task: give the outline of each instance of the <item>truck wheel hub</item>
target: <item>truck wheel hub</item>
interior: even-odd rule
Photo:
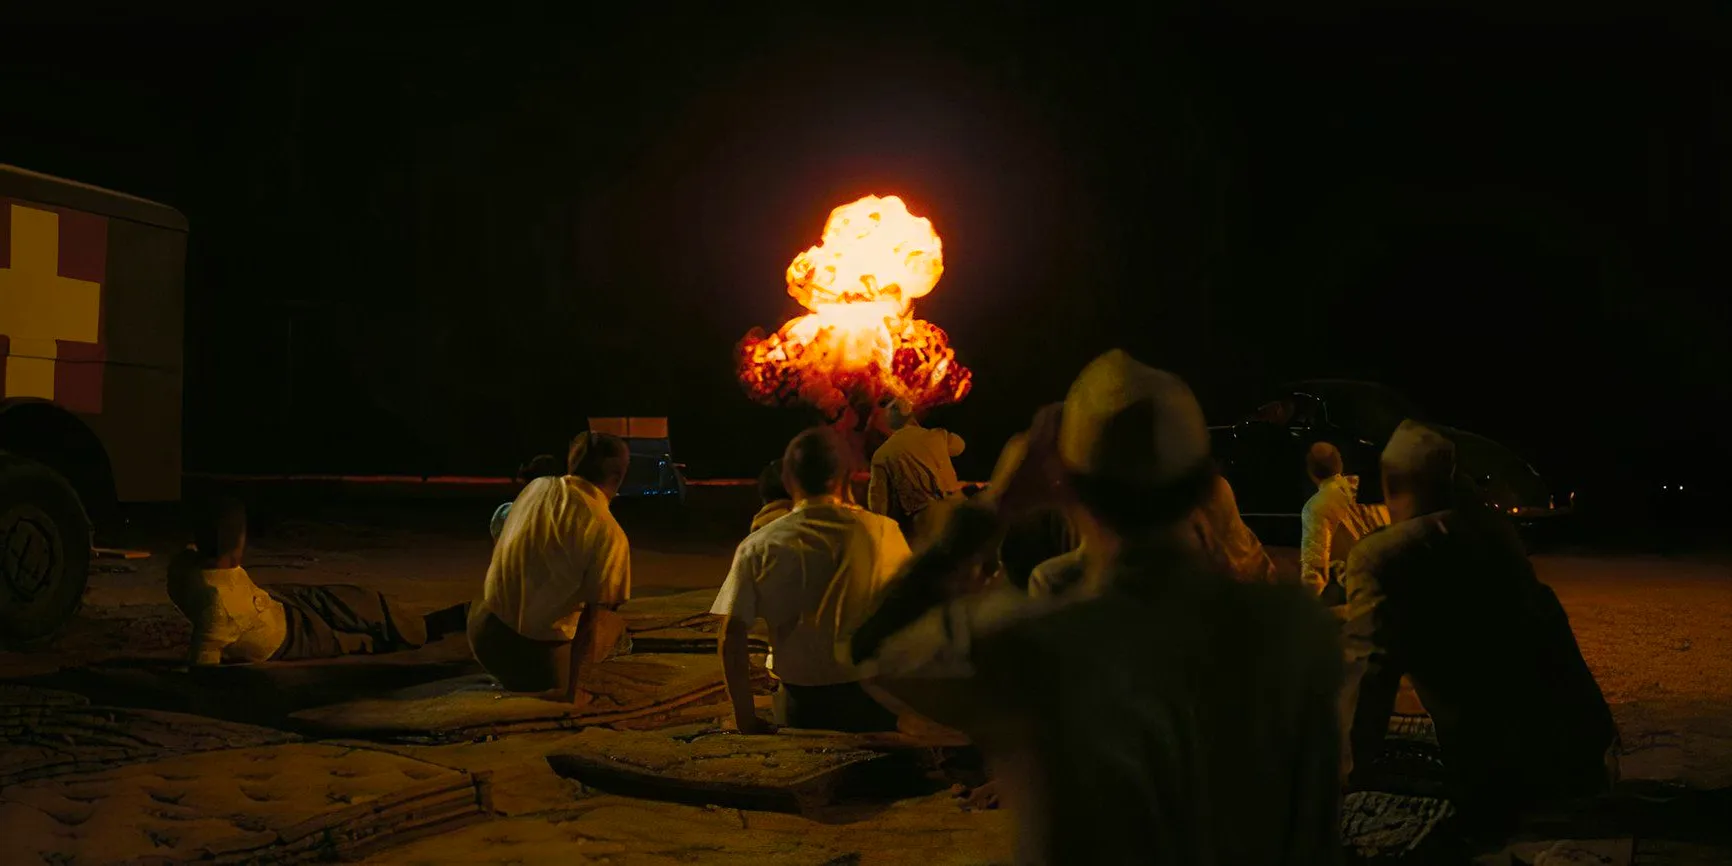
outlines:
[[[56,525],[45,513],[32,506],[14,507],[0,517],[0,572],[8,589],[18,600],[28,603],[40,592],[52,584],[60,570],[60,540]]]

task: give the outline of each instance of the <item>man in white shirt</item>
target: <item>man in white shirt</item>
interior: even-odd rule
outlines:
[[[187,662],[193,666],[329,658],[353,654],[373,654],[412,649],[463,629],[465,604],[423,615],[408,612],[377,591],[346,584],[273,584],[264,589],[255,584],[242,564],[248,535],[245,507],[237,500],[219,497],[194,514],[194,545],[178,554],[169,563],[166,588],[172,602],[192,624]]]
[[[947,508],[965,499],[952,460],[964,451],[965,441],[956,434],[942,429],[922,427],[915,417],[913,405],[904,399],[889,399],[884,406],[887,422],[893,433],[871,456],[867,506],[870,510],[896,520],[907,539],[915,543],[937,532]]]
[[[1306,470],[1317,489],[1302,508],[1302,534],[1300,550],[1300,575],[1302,583],[1333,607],[1346,602],[1341,576],[1348,555],[1357,543],[1376,529],[1389,524],[1387,507],[1380,505],[1361,505],[1358,501],[1359,477],[1344,474],[1341,454],[1334,444],[1318,441],[1309,450],[1306,457]]]
[[[560,477],[566,469],[555,456],[542,453],[520,467],[516,479],[518,484],[525,486],[536,479],[544,477]],[[510,501],[498,506],[490,521],[490,536],[495,540],[499,538],[512,505]]]
[[[536,478],[514,501],[493,551],[480,602],[473,606],[468,631],[476,659],[509,691],[541,693],[546,698],[582,705],[590,698],[577,685],[582,662],[599,662],[617,645],[625,624],[613,611],[630,598],[631,577],[628,540],[609,508],[626,473],[629,455],[625,442],[615,436],[584,432],[574,439],[568,457],[569,476]]]
[[[780,681],[777,722],[795,727],[859,732],[896,730],[896,715],[875,701],[861,685],[859,672],[836,655],[837,638],[852,631],[870,611],[879,589],[911,554],[907,543],[894,521],[842,502],[841,493],[849,464],[839,435],[829,428],[813,428],[794,437],[783,456],[783,480],[795,503],[792,512],[752,533],[738,546],[730,572],[710,612],[725,617],[719,647],[736,722],[741,732],[762,733],[769,727],[756,717],[752,699],[747,645],[749,629],[760,618],[768,624],[773,670]]]

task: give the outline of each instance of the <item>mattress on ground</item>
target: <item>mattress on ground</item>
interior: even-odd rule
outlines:
[[[1412,796],[1376,791],[1359,791],[1346,794],[1342,809],[1342,842],[1364,859],[1403,858],[1413,854],[1434,840],[1434,834],[1455,811],[1448,801],[1431,797]]]
[[[464,638],[457,636],[408,652],[354,656],[332,659],[220,666],[190,669],[176,662],[150,661],[111,662],[62,670],[29,679],[23,684],[77,693],[97,704],[189,713],[240,722],[275,725],[295,710],[334,703],[428,682],[479,672]]]
[[[556,773],[607,793],[673,802],[753,810],[803,813],[845,799],[870,799],[884,802],[925,793],[942,786],[929,775],[940,759],[936,748],[898,733],[858,735],[829,732],[784,730],[772,735],[747,735],[718,731],[677,738],[663,734],[590,729],[546,759]]]
[[[196,752],[298,741],[295,735],[271,729],[182,714],[91,705],[85,698],[74,694],[27,687],[0,685],[0,787],[46,778],[93,771]]]
[[[76,864],[212,862],[218,863],[301,862],[352,857],[388,844],[447,830],[484,816],[491,810],[486,778],[391,753],[332,745],[294,744],[209,751],[102,771],[37,780],[0,788],[0,827],[4,827],[9,860]]]
[[[299,711],[289,717],[292,727],[312,735],[419,744],[459,742],[494,735],[634,723],[673,714],[692,705],[723,702],[726,698],[720,660],[715,654],[631,654],[586,668],[579,684],[594,697],[593,702],[577,708],[535,697],[503,692],[491,678],[483,675],[456,678],[400,690],[380,697],[362,699]],[[754,687],[768,688],[767,673],[754,667]]]
[[[709,612],[716,596],[716,589],[706,589],[661,596],[633,599],[619,608],[619,613],[628,621],[628,630],[633,633],[663,629],[708,625],[718,622],[720,618]]]
[[[633,653],[717,653],[721,619],[715,617],[715,621],[689,626],[664,628],[630,632]],[[767,637],[757,628],[748,638],[749,651],[760,654],[767,653],[769,649]]]

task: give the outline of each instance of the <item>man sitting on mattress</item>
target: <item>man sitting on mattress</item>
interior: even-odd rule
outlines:
[[[196,667],[223,663],[326,658],[412,649],[464,628],[466,604],[424,615],[407,613],[379,592],[352,585],[273,584],[263,589],[253,582],[242,564],[247,535],[245,506],[233,499],[216,499],[198,512],[193,529],[195,545],[170,560],[167,589],[173,603],[193,624],[188,660]]]
[[[625,621],[613,611],[631,597],[629,542],[609,508],[626,474],[630,454],[623,439],[610,435],[585,432],[574,438],[568,456],[566,477],[542,477],[529,483],[513,503],[494,548],[480,601],[469,614],[468,633],[476,660],[510,692],[535,692],[548,699],[582,705],[590,699],[578,686],[581,664],[599,662],[621,646]]]
[[[776,723],[795,727],[858,732],[897,730],[896,714],[877,702],[862,684],[860,672],[837,658],[837,638],[852,631],[871,610],[878,590],[910,554],[909,547],[895,521],[842,501],[842,489],[850,469],[842,436],[829,427],[815,427],[796,436],[786,449],[782,463],[783,480],[794,501],[792,512],[755,530],[738,547],[730,570],[710,612],[724,617],[719,646],[725,680],[738,729],[744,733],[767,733],[771,728],[756,716],[751,689],[748,645],[750,628],[761,618],[768,625],[773,671],[782,683],[776,694]]]

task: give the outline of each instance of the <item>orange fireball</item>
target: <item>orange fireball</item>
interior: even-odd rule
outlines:
[[[870,196],[832,210],[819,244],[796,256],[786,271],[787,292],[811,312],[788,321],[773,335],[754,328],[739,345],[739,377],[751,398],[774,406],[803,401],[833,413],[850,404],[862,406],[888,394],[907,399],[920,409],[960,400],[971,390],[971,372],[957,363],[944,331],[912,315],[912,302],[932,291],[943,272],[942,242],[927,219],[912,215],[900,198]]]

